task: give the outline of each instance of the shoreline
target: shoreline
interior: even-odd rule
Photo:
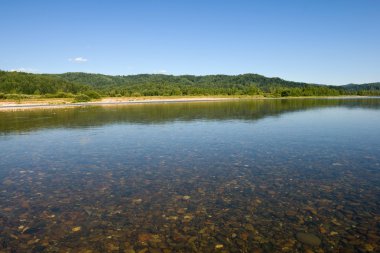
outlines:
[[[199,102],[215,102],[219,101],[242,100],[252,99],[257,100],[265,100],[298,99],[346,99],[369,98],[378,98],[380,97],[362,96],[327,96],[315,97],[317,96],[309,97],[282,97],[274,98],[259,96],[227,96],[223,97],[213,96],[207,96],[203,97],[120,97],[109,97],[94,101],[73,103],[68,99],[38,99],[34,100],[32,99],[21,101],[0,101],[0,111],[17,110],[44,109],[69,108],[88,106],[102,106],[123,105],[144,104],[167,103],[176,103]]]
[[[120,98],[114,98],[110,97],[94,101],[73,103],[66,99],[40,99],[35,101],[31,100],[27,100],[18,102],[12,101],[0,101],[0,111],[13,110],[36,109],[48,109],[65,108],[69,108],[91,106],[103,106],[124,105],[143,104],[166,103],[204,102],[220,101],[233,100],[241,99],[242,98],[232,97],[181,97],[170,98],[164,97],[142,97],[134,98],[130,97]]]

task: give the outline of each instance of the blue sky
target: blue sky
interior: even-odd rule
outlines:
[[[313,1],[299,0],[278,1],[268,0],[257,1],[231,0],[166,0],[104,1],[67,0],[63,1],[39,0],[3,0],[0,5],[1,12],[0,21],[1,36],[0,41],[0,70],[22,70],[41,73],[58,73],[76,71],[123,75],[141,73],[194,74],[200,75],[211,74],[227,74],[256,73],[268,76],[276,76],[289,80],[339,85],[350,83],[359,83],[380,81],[380,0],[318,0]]]

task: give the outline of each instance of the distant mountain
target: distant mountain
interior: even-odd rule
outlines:
[[[358,85],[356,84],[351,84],[343,86],[335,86],[289,81],[278,78],[271,78],[256,74],[226,75],[207,75],[203,76],[187,75],[173,76],[175,75],[151,74],[145,74],[122,76],[113,76],[109,75],[74,72],[59,74],[35,74],[15,72],[0,71],[0,92],[7,93],[40,94],[63,92],[75,93],[82,93],[92,90],[100,93],[104,95],[115,96],[136,96],[143,95],[147,96],[162,95],[254,95],[261,94],[275,96],[311,96],[334,95],[380,95],[380,83],[374,83]]]
[[[146,84],[147,83],[159,84],[166,83],[203,86],[214,85],[218,86],[249,85],[253,84],[259,87],[264,88],[270,85],[274,85],[294,87],[303,87],[311,84],[306,83],[288,81],[278,78],[269,78],[261,75],[255,74],[227,75],[206,75],[202,76],[188,75],[179,75],[179,76],[159,74],[144,74],[121,76],[115,76],[76,72],[63,73],[65,74],[50,75],[48,76],[60,77],[65,80],[90,85],[96,87],[117,86]]]
[[[346,89],[351,90],[380,90],[380,82],[376,82],[374,83],[355,84],[350,84],[342,86]]]

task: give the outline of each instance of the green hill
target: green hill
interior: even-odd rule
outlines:
[[[157,96],[162,95],[166,96],[175,95],[248,95],[271,94],[277,96],[307,96],[330,95],[340,95],[340,89],[331,87],[324,85],[320,85],[288,81],[278,78],[270,78],[256,74],[228,75],[208,75],[204,76],[184,75],[179,76],[156,74],[144,74],[124,76],[111,76],[98,74],[76,73],[65,73],[51,76],[58,77],[71,82],[89,85],[101,93],[110,95],[119,94],[125,96],[137,95],[152,96]]]
[[[362,95],[380,95],[380,82],[375,82],[377,83],[368,83],[357,85],[359,84],[349,84],[342,87],[348,92],[357,93],[355,94]]]
[[[157,74],[145,74],[122,76],[114,76],[98,74],[82,73],[44,74],[35,74],[16,72],[0,71],[0,92],[8,94],[46,94],[69,93],[75,94],[82,93],[92,94],[97,92],[105,96],[149,96],[192,95],[253,95],[284,96],[308,96],[361,95],[380,95],[380,83],[365,84],[361,85],[351,84],[343,86],[334,86],[287,81],[279,78],[270,78],[256,74],[228,75],[207,75],[203,76],[187,75],[182,75],[178,76]]]
[[[17,94],[54,94],[60,92],[80,93],[88,90],[91,88],[87,85],[79,84],[80,83],[71,82],[59,77],[46,75],[17,72],[12,72],[0,71],[0,92],[6,93]]]

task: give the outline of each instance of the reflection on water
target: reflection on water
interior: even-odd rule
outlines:
[[[95,106],[65,109],[47,109],[43,110],[7,112],[0,111],[0,134],[5,134],[11,132],[29,131],[44,128],[71,128],[99,126],[120,123],[150,124],[171,123],[174,121],[185,121],[208,120],[214,121],[227,120],[255,120],[270,116],[277,116],[287,112],[293,112],[302,110],[332,107],[359,108],[378,109],[380,106],[380,99],[372,98],[374,99],[315,99],[251,100],[205,103],[207,102],[195,103],[143,104],[137,104],[126,106],[98,107]]]
[[[87,107],[70,109],[0,112],[0,149],[2,153],[0,164],[0,252],[272,252],[276,251],[303,252],[308,249],[317,252],[377,252],[380,241],[380,129],[380,99],[324,100],[292,100],[238,101],[228,102],[139,105],[112,107]]]

